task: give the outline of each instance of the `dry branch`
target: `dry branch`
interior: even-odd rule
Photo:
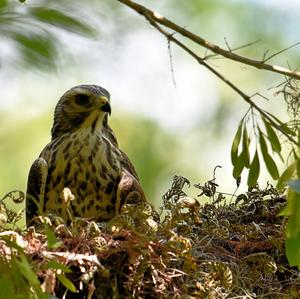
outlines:
[[[292,71],[286,68],[279,66],[265,63],[266,60],[257,60],[251,59],[237,54],[229,50],[226,50],[220,47],[182,27],[173,22],[161,15],[137,3],[130,0],[117,0],[124,4],[143,16],[148,20],[152,20],[151,24],[156,23],[160,24],[170,29],[171,29],[185,37],[202,46],[216,54],[220,55],[231,60],[245,64],[259,69],[263,69],[269,71],[281,74],[294,79],[300,80],[300,72],[296,71]],[[275,55],[273,55],[267,59],[268,60]]]

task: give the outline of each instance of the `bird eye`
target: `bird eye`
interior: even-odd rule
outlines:
[[[75,97],[75,102],[79,105],[86,105],[88,104],[90,99],[88,95],[82,94],[77,94]]]

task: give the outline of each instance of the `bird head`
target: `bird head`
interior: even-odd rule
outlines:
[[[111,114],[110,95],[108,91],[101,87],[96,85],[80,85],[72,88],[63,94],[56,106],[54,114],[54,123],[51,131],[52,135],[52,139],[69,132],[73,132],[78,129],[85,127],[90,127],[92,132],[102,126],[104,122],[107,123],[107,116]]]

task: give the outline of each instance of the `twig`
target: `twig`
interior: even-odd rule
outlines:
[[[212,43],[184,28],[178,25],[161,15],[155,12],[150,10],[144,6],[130,0],[117,0],[120,2],[134,10],[138,13],[144,16],[148,20],[152,20],[151,24],[153,25],[158,23],[179,33],[185,37],[206,48],[217,54],[221,55],[229,59],[261,69],[281,74],[295,79],[300,80],[300,72],[296,71],[292,71],[286,68],[280,66],[268,64],[263,61],[251,59],[237,54],[231,51],[226,50]]]
[[[170,40],[168,40],[168,49],[170,64],[172,79],[173,84],[176,89],[177,86],[175,78],[174,66],[173,62],[173,58],[171,50],[171,47]]]
[[[146,16],[147,20],[160,32],[166,37],[168,41],[172,41],[194,58],[200,64],[207,68],[225,83],[233,89],[237,93],[252,107],[260,113],[263,117],[269,121],[272,126],[273,126],[291,141],[295,144],[298,143],[288,134],[281,128],[282,122],[278,119],[273,117],[267,112],[260,108],[250,97],[234,84],[211,66],[202,58],[181,42],[173,36],[175,34],[171,34],[166,31],[160,26],[151,19]]]
[[[256,41],[250,42],[249,43],[236,47],[231,49],[232,52],[248,47],[249,47],[261,41],[259,40],[254,40]],[[207,55],[202,59],[207,60],[214,57],[219,56],[219,54],[210,54],[208,55]],[[207,51],[209,50],[207,49],[206,49]]]
[[[275,53],[271,55],[267,58],[263,59],[263,61],[264,63],[269,60],[282,53],[289,50],[290,49],[295,47],[299,45],[300,43],[300,42],[298,42],[294,44]]]

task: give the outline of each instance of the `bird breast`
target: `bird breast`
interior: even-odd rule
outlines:
[[[101,134],[92,134],[90,129],[84,127],[70,134],[66,134],[52,141],[45,150],[45,158],[48,163],[48,172],[45,197],[45,210],[53,210],[57,214],[61,214],[62,218],[66,218],[65,212],[62,208],[62,192],[65,187],[69,188],[75,198],[71,203],[74,215],[82,217],[97,217],[97,219],[102,219],[111,218],[115,211],[116,192],[119,178],[119,171],[120,167],[117,150],[107,138]],[[47,153],[52,153],[48,156],[47,157]]]

